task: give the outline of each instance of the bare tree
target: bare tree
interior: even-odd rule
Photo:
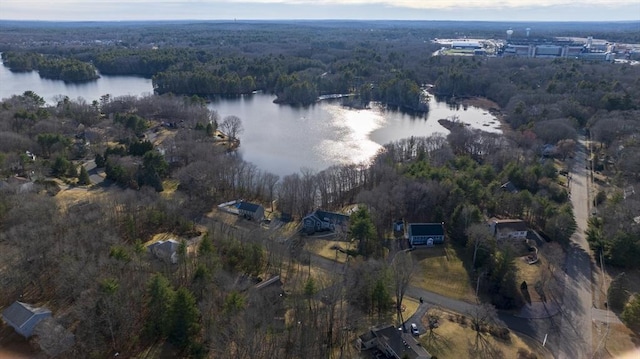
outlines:
[[[474,224],[469,227],[466,232],[468,238],[467,247],[473,247],[473,257],[472,262],[474,270],[476,267],[476,262],[478,250],[484,245],[488,243],[491,239],[491,234],[489,230],[486,225],[480,224]]]
[[[242,122],[239,117],[235,116],[226,116],[220,124],[219,127],[220,131],[227,135],[232,141],[237,141],[239,136],[244,130],[243,125],[242,127]]]
[[[64,327],[57,323],[55,319],[51,318],[46,318],[35,327],[35,333],[37,337],[37,342],[42,350],[52,358],[54,358],[68,351],[74,344],[75,340],[74,335],[67,331]]]
[[[468,314],[471,320],[471,325],[476,334],[474,343],[469,343],[469,351],[470,357],[479,358],[504,358],[504,353],[489,342],[485,335],[486,333],[495,332],[494,326],[495,328],[498,323],[497,313],[495,307],[484,302],[483,304],[475,306]]]
[[[402,315],[402,303],[414,271],[415,271],[416,265],[410,252],[404,251],[400,251],[395,254],[392,260],[391,265],[392,272],[394,283],[394,288],[396,299],[396,310],[399,322],[404,324],[404,319]]]

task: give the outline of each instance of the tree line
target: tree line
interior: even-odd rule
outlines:
[[[31,71],[36,70],[42,78],[58,80],[62,80],[66,82],[84,82],[94,80],[98,78],[97,70],[92,64],[71,58],[33,53],[3,52],[2,56],[4,64],[13,71]]]

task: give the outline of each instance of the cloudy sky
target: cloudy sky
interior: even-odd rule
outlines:
[[[0,0],[0,20],[172,20],[195,19],[199,20],[242,19],[385,19],[410,20],[468,20],[557,21],[640,20],[640,0],[634,0],[126,0]]]

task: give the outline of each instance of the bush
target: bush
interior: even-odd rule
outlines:
[[[494,337],[501,339],[505,341],[510,341],[510,332],[508,328],[502,327],[497,327],[493,326],[489,328],[489,333]]]

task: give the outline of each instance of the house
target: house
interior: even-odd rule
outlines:
[[[365,350],[373,348],[377,348],[390,358],[402,359],[406,358],[413,359],[429,359],[432,357],[425,348],[421,346],[418,342],[410,333],[406,333],[396,328],[392,325],[380,328],[375,328],[360,336],[357,341],[358,349]]]
[[[247,219],[252,219],[258,221],[263,220],[264,216],[264,209],[261,205],[248,202],[241,202],[237,204],[238,211],[240,215]]]
[[[148,247],[149,251],[153,254],[158,258],[167,262],[174,264],[178,263],[178,249],[181,243],[173,239],[170,239],[166,241],[159,241],[152,244]]]
[[[501,185],[501,189],[504,191],[512,193],[518,193],[518,188],[510,181],[507,182]]]
[[[411,223],[408,227],[408,238],[411,246],[421,245],[432,246],[435,244],[440,244],[444,243],[445,236],[444,223]]]
[[[343,214],[332,212],[323,211],[319,209],[304,217],[302,221],[303,231],[308,234],[312,234],[316,232],[325,231],[334,231],[338,229],[345,231],[348,229],[349,216]]]
[[[286,329],[285,317],[287,310],[285,304],[285,297],[286,293],[283,289],[283,283],[280,276],[277,275],[269,279],[262,281],[251,288],[248,293],[249,305],[255,308],[262,315],[254,320],[264,320],[263,324],[265,324],[279,331]]]
[[[45,308],[40,308],[29,305],[29,304],[16,301],[2,312],[2,318],[8,325],[14,328],[16,332],[27,338],[31,337],[35,328],[42,320],[51,316],[51,311]]]
[[[489,220],[489,226],[491,234],[495,236],[497,240],[504,239],[526,239],[527,235],[527,227],[525,222],[519,219],[501,219],[493,218]]]

